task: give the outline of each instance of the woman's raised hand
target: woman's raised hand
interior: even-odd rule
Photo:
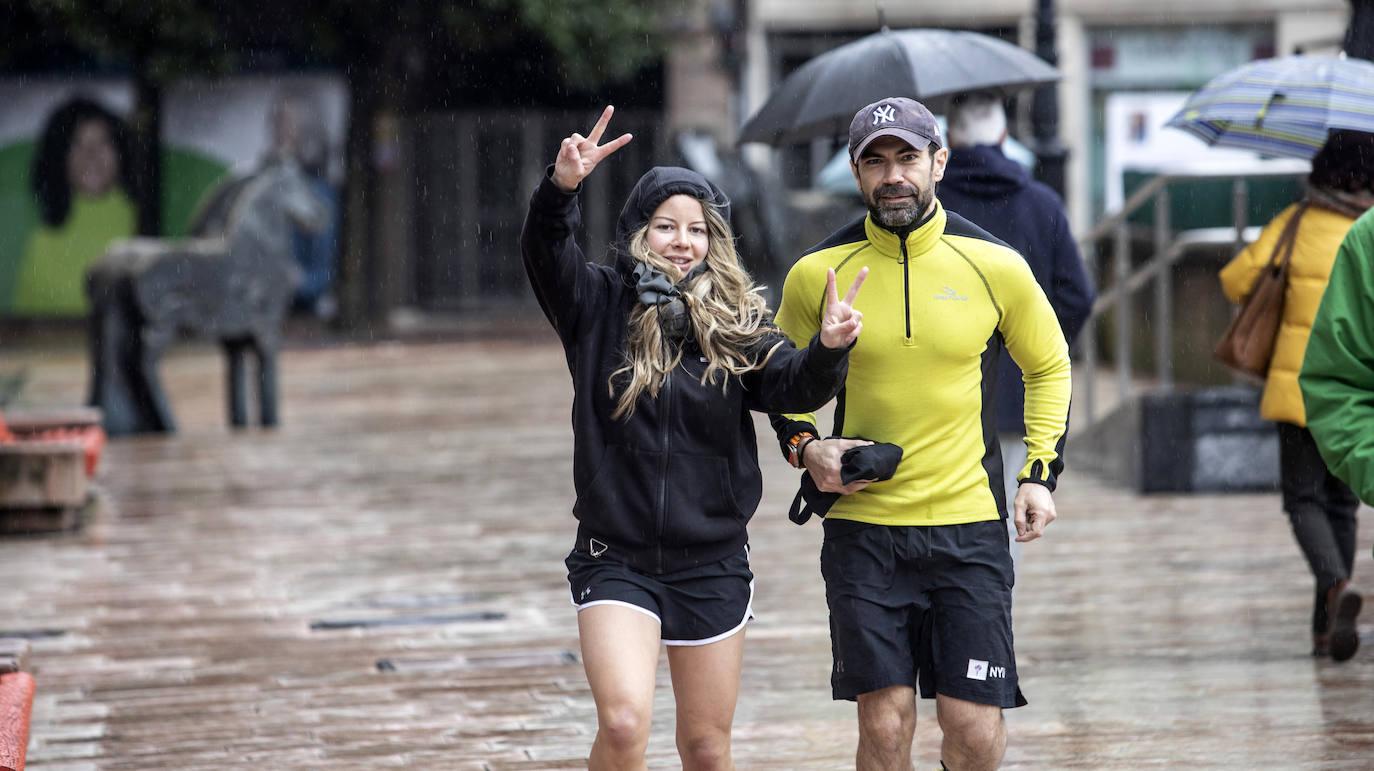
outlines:
[[[589,175],[599,162],[631,141],[632,135],[627,133],[603,145],[598,145],[614,111],[614,107],[608,105],[587,137],[575,133],[563,140],[552,173],[552,181],[561,189],[567,192],[574,191],[584,178]]]
[[[821,321],[820,336],[821,342],[826,348],[835,349],[846,348],[856,340],[862,328],[862,313],[853,308],[853,303],[869,271],[867,267],[861,268],[842,301],[838,296],[835,271],[828,268],[827,277],[826,296],[827,300],[825,312]]]

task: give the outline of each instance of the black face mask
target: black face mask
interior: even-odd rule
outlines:
[[[704,261],[696,266],[677,284],[673,284],[665,274],[646,262],[638,262],[632,271],[636,282],[635,288],[639,299],[644,304],[657,306],[660,329],[667,340],[675,344],[682,342],[687,336],[691,326],[691,319],[681,288],[706,269]]]

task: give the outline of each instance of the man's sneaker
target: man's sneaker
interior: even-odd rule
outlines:
[[[1331,589],[1334,594],[1328,606],[1331,624],[1328,642],[1331,658],[1335,661],[1345,661],[1353,657],[1358,649],[1360,641],[1356,621],[1362,607],[1362,595],[1348,587],[1348,581],[1343,581]]]

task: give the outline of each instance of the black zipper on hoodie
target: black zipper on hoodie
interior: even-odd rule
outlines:
[[[672,404],[671,393],[673,380],[671,370],[665,378],[664,384],[658,398],[663,410],[661,424],[661,458],[659,472],[659,487],[656,505],[656,515],[657,525],[655,543],[655,571],[660,573],[664,571],[663,537],[666,527],[666,494],[668,467],[670,451],[670,431]]]
[[[911,320],[911,309],[909,281],[909,258],[905,235],[900,235],[900,250],[902,258],[903,272],[904,321],[906,341],[910,341],[912,337]]]
[[[927,224],[934,216],[937,210],[933,208],[922,219],[901,231],[889,231],[898,237],[903,268],[903,284],[904,316],[906,341],[910,342],[912,337],[910,289],[909,278],[909,256],[907,244],[907,240],[910,234]]]

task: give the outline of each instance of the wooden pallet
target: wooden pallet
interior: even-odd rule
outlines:
[[[0,674],[7,674],[15,672],[28,671],[29,658],[31,645],[28,640],[20,637],[0,637]]]
[[[0,534],[47,532],[71,530],[78,526],[80,511],[89,498],[88,476],[94,465],[90,446],[80,438],[42,438],[43,434],[57,429],[99,427],[100,413],[97,409],[78,409],[6,414],[5,421],[15,440],[0,444]]]

